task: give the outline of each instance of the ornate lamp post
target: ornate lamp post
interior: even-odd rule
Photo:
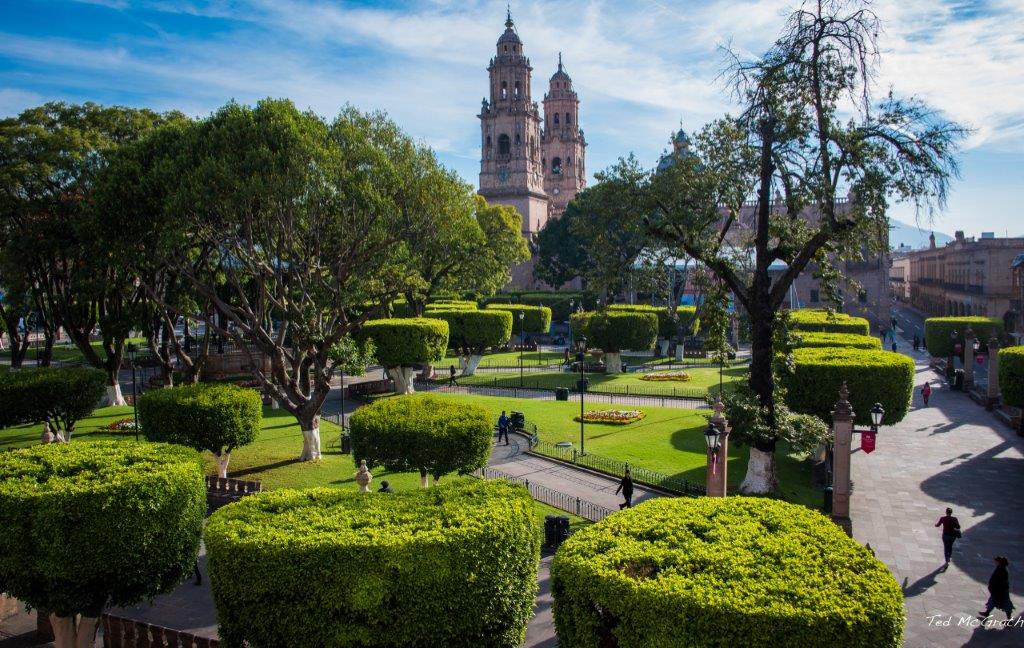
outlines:
[[[719,397],[714,406],[714,414],[710,417],[705,433],[705,439],[707,450],[706,495],[712,497],[725,497],[727,493],[727,467],[728,439],[729,433],[726,420],[723,414],[724,406]]]
[[[133,418],[136,441],[139,441],[139,427],[137,409],[136,367],[136,356],[138,348],[136,344],[129,342],[126,349],[128,354],[132,370],[132,385],[133,407]]]
[[[525,322],[525,311],[519,311],[520,329],[520,352],[519,356],[520,372],[520,387],[523,388],[524,377],[523,354],[525,343],[525,334],[524,330]]]
[[[570,302],[569,317],[569,344],[568,348],[571,350],[573,347],[573,328],[571,322],[571,317],[575,310],[575,300],[571,298]]]
[[[581,335],[580,341],[581,351],[577,353],[577,360],[579,364],[580,372],[580,379],[578,385],[580,396],[580,455],[585,454],[584,409],[584,396],[587,386],[587,382],[585,376],[585,368],[586,348],[587,340],[585,336]]]

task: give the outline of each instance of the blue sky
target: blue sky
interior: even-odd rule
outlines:
[[[505,3],[477,0],[346,2],[335,0],[0,0],[0,115],[12,115],[29,106],[55,99],[125,104],[204,115],[232,98],[247,103],[266,96],[284,97],[331,117],[347,102],[362,109],[385,109],[407,132],[437,150],[442,160],[475,186],[478,170],[479,125],[475,115],[487,88],[486,65],[504,25]],[[652,166],[679,124],[691,131],[731,108],[727,91],[716,77],[723,65],[722,44],[753,56],[769,46],[794,2],[785,0],[643,0],[616,2],[563,0],[512,3],[512,14],[534,68],[533,96],[540,101],[560,51],[582,101],[580,122],[588,138],[587,164],[591,174],[631,151]],[[874,7],[884,22],[879,89],[916,95],[975,130],[961,158],[964,179],[956,183],[947,209],[934,217],[936,230],[1024,234],[1024,96],[1024,3],[1019,0],[876,0]],[[916,218],[908,208],[896,206],[894,216],[910,223]]]

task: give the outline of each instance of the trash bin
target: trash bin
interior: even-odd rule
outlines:
[[[824,489],[824,503],[823,507],[826,514],[831,514],[833,507],[833,489],[830,485]]]
[[[570,536],[570,522],[568,516],[557,516],[556,521],[556,539],[555,547],[559,546]]]
[[[544,542],[545,546],[552,547],[556,547],[558,526],[557,515],[550,514],[545,516],[544,525]]]
[[[521,412],[512,411],[511,414],[510,419],[512,427],[516,430],[523,430],[525,427],[525,415]]]
[[[341,436],[341,446],[343,454],[351,454],[351,438],[349,434],[346,433]]]
[[[559,387],[555,391],[556,401],[568,401],[569,397],[569,392],[568,388]]]
[[[582,380],[578,380],[576,384],[577,390],[579,392],[586,392],[590,382],[586,379]]]
[[[954,390],[963,391],[964,387],[965,375],[963,369],[956,369],[954,373],[953,380],[953,385],[950,387]]]

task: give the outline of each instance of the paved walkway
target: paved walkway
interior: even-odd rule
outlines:
[[[1024,440],[961,392],[948,391],[936,373],[928,368],[926,354],[912,352],[905,339],[900,339],[900,350],[915,358],[917,375],[913,406],[906,418],[898,425],[881,429],[876,452],[868,455],[855,450],[853,457],[854,490],[851,505],[854,538],[863,543],[870,543],[879,558],[889,566],[904,590],[907,618],[905,646],[913,648],[966,646],[1024,646],[1024,628],[979,627],[976,615],[987,599],[987,581],[994,566],[993,555],[1006,555],[1010,561],[1011,596],[1019,611],[1024,605],[1024,472]],[[957,543],[949,570],[942,572],[943,556],[939,530],[933,526],[949,505],[963,526],[963,539]],[[929,408],[922,405],[919,388],[928,379],[934,388]]]

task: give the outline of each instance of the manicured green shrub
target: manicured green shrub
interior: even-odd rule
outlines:
[[[429,311],[432,317],[446,321],[449,327],[449,348],[458,351],[464,375],[473,375],[486,349],[507,344],[511,336],[513,321],[513,312],[501,310],[452,310],[450,311]]]
[[[902,642],[904,619],[902,591],[887,567],[825,516],[801,506],[761,497],[655,499],[577,531],[557,551],[551,569],[556,631],[561,648],[684,646],[742,646],[750,648],[801,648],[818,646],[897,648]]]
[[[357,462],[364,459],[370,467],[382,465],[389,470],[407,471],[419,470],[425,486],[427,475],[433,476],[435,480],[454,471],[464,475],[487,464],[491,449],[493,422],[487,410],[480,406],[429,395],[413,395],[379,400],[356,411],[350,421],[353,460]]]
[[[218,458],[218,475],[225,478],[232,449],[253,443],[262,427],[262,399],[257,391],[229,384],[200,384],[148,391],[139,398],[138,411],[141,430],[148,440],[180,444],[201,451],[209,451]]]
[[[519,647],[534,606],[540,539],[533,517],[533,503],[525,488],[517,485],[468,479],[429,490],[387,494],[361,494],[324,488],[304,491],[281,490],[261,493],[222,508],[211,517],[205,535],[213,594],[217,609],[222,645],[233,648],[246,642],[253,648],[302,645],[339,647]]]
[[[926,319],[924,335],[926,348],[931,356],[936,358],[947,357],[955,355],[955,344],[965,344],[964,334],[968,328],[972,329],[982,349],[987,349],[987,341],[993,336],[1001,336],[1004,331],[1004,322],[999,318],[994,318],[973,316],[971,317],[938,317]]]
[[[882,349],[881,340],[875,336],[855,334],[805,331],[794,331],[793,336],[795,340],[795,348],[828,347],[841,347],[880,350]]]
[[[596,296],[591,293],[565,291],[528,291],[526,292],[516,292],[502,293],[483,299],[481,304],[514,304],[519,303],[528,305],[545,306],[551,308],[553,321],[568,321],[571,313],[577,311],[582,304],[583,310],[589,310],[596,307]]]
[[[517,304],[489,304],[486,309],[493,310],[505,310],[513,313],[513,332],[517,334],[522,330],[526,333],[543,334],[549,331],[552,318],[551,309],[545,306],[536,306]],[[520,313],[524,313],[524,319],[520,322]]]
[[[830,311],[826,309],[797,309],[789,311],[789,325],[792,330],[870,335],[870,327],[868,322],[865,318],[851,316],[845,313]]]
[[[696,333],[694,326],[696,314],[696,306],[677,306],[677,313],[678,322],[672,319],[666,307],[641,304],[614,304],[608,306],[608,311],[617,311],[647,313],[654,313],[658,319],[658,336],[667,339],[675,337],[680,327],[685,331]]]
[[[621,351],[626,350],[642,351],[652,348],[657,340],[658,330],[658,318],[654,312],[607,311],[577,313],[573,315],[571,325],[577,339],[587,338],[587,346],[591,348],[599,348],[603,350],[607,373],[617,373],[622,372]]]
[[[104,393],[106,380],[104,370],[84,368],[44,368],[22,369],[0,373],[0,427],[48,420],[58,429],[64,431],[65,438],[69,441],[76,422],[92,413]]]
[[[472,300],[442,299],[438,299],[430,302],[426,305],[426,310],[477,310],[478,306],[477,302]]]
[[[365,323],[357,336],[361,340],[371,339],[375,346],[375,358],[386,369],[395,383],[397,394],[410,393],[414,390],[413,379],[413,366],[434,363],[443,359],[448,343],[448,324],[444,320],[429,318],[371,320]]]
[[[1003,402],[1008,405],[1019,407],[1024,407],[1024,346],[1014,346],[1000,349],[998,357],[999,366],[998,371],[1000,389]]]
[[[847,384],[857,424],[870,425],[870,410],[876,402],[881,403],[885,411],[882,424],[891,425],[902,420],[907,413],[913,389],[915,370],[913,361],[907,356],[887,351],[837,347],[797,348],[793,352],[794,369],[792,373],[783,372],[781,382],[787,390],[786,401],[792,411],[815,415],[829,422],[843,382]]]
[[[84,441],[40,446],[0,453],[0,589],[33,607],[47,609],[61,616],[80,614],[96,618],[105,606],[129,606],[171,590],[191,573],[198,551],[207,503],[202,462],[195,450],[168,444],[142,444],[129,441]]]

